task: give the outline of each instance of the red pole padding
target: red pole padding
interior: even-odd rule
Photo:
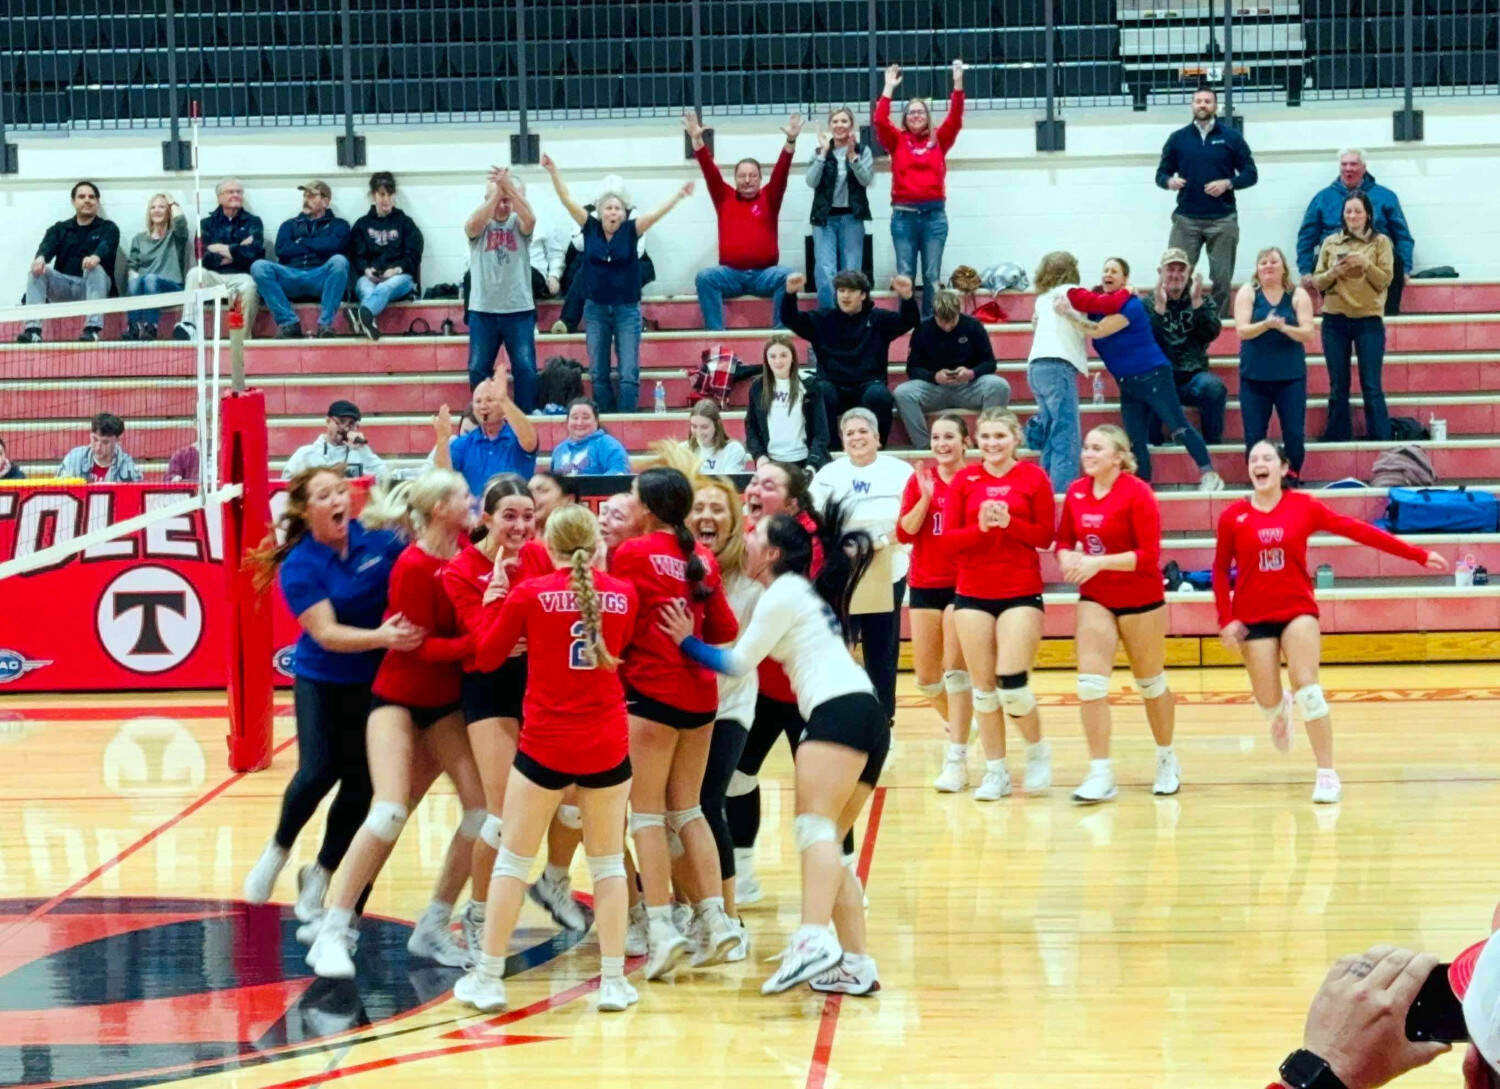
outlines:
[[[242,484],[243,494],[223,505],[226,598],[229,608],[227,690],[229,710],[229,767],[235,772],[258,771],[270,766],[272,743],[274,641],[269,590],[257,591],[246,553],[261,545],[270,529],[267,417],[263,392],[253,390],[229,395],[221,402],[221,481]]]

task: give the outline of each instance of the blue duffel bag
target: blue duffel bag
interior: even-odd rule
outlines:
[[[1393,487],[1389,490],[1387,511],[1383,522],[1391,532],[1415,534],[1428,533],[1493,533],[1500,529],[1500,499],[1487,491],[1470,491],[1463,487],[1454,489]]]

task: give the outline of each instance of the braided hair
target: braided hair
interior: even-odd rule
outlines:
[[[594,515],[583,505],[571,505],[559,508],[548,518],[544,533],[545,542],[552,554],[567,559],[571,574],[570,587],[574,594],[586,637],[583,649],[583,660],[592,668],[615,671],[619,662],[610,652],[604,640],[600,604],[594,580],[593,560],[598,543],[598,526]]]
[[[686,565],[686,578],[691,599],[699,602],[710,596],[712,591],[704,582],[708,573],[706,565],[696,551],[696,539],[686,525],[686,520],[691,512],[694,494],[693,486],[685,474],[675,468],[656,467],[642,471],[635,484],[640,502],[651,515],[673,534]]]

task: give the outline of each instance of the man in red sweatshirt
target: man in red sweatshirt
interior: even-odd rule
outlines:
[[[768,184],[762,186],[761,166],[756,159],[743,159],[735,165],[733,187],[726,183],[703,140],[704,126],[691,107],[684,114],[684,123],[717,213],[718,225],[719,264],[697,273],[696,289],[706,330],[724,329],[724,296],[747,295],[771,298],[773,319],[778,325],[786,278],[795,270],[779,264],[778,219],[797,139],[804,124],[800,114],[793,114],[782,130],[787,137]]]

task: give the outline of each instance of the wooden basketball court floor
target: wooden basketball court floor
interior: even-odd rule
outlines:
[[[896,744],[860,842],[883,990],[875,998],[826,1000],[805,989],[766,999],[758,987],[797,916],[786,753],[777,751],[765,771],[765,820],[757,861],[768,899],[743,912],[757,942],[750,962],[646,984],[633,1012],[601,1017],[590,1005],[597,950],[591,936],[561,938],[531,904],[516,943],[509,1012],[478,1016],[446,994],[456,974],[408,960],[403,922],[421,912],[459,807],[440,791],[416,812],[370,903],[356,986],[319,983],[303,968],[289,908],[295,867],[314,853],[322,816],[309,826],[277,891],[282,904],[252,910],[238,901],[241,879],[267,839],[295,756],[290,717],[278,717],[274,768],[244,777],[224,770],[222,694],[0,698],[0,1085],[226,1085],[250,1089],[320,1085],[788,1086],[1261,1086],[1300,1039],[1305,1007],[1329,963],[1384,939],[1449,956],[1483,935],[1497,898],[1495,816],[1500,810],[1500,754],[1493,740],[1500,695],[1493,666],[1327,668],[1345,801],[1315,809],[1305,737],[1288,756],[1271,750],[1239,670],[1174,671],[1184,789],[1174,800],[1149,795],[1153,754],[1137,696],[1115,698],[1117,802],[1081,809],[1068,799],[1086,764],[1068,673],[1037,674],[1058,780],[1050,793],[984,805],[929,789],[940,753],[939,727],[904,675]],[[1457,1054],[1402,1080],[1412,1087],[1458,1084]]]

